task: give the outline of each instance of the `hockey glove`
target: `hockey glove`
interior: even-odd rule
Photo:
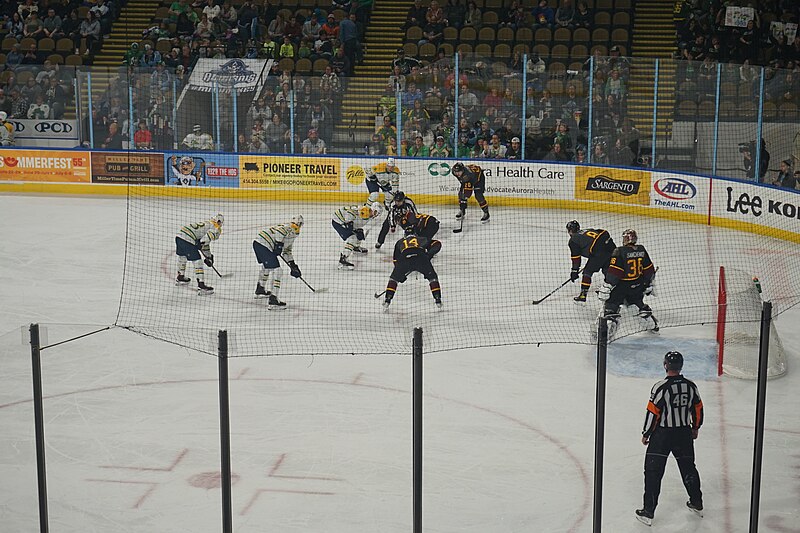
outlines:
[[[571,282],[575,282],[579,277],[579,270],[577,270],[573,269],[570,274],[570,280]]]
[[[610,294],[613,288],[614,287],[607,283],[603,283],[603,284],[598,291],[598,299],[603,302],[607,301],[610,297]]]
[[[358,228],[354,230],[354,234],[359,241],[363,241],[365,238],[364,230],[362,228]]]
[[[214,262],[214,258],[213,254],[209,253],[205,256],[204,262],[206,266],[211,267],[213,266]]]
[[[644,293],[645,296],[655,296],[654,286],[652,284],[650,285],[649,285],[645,288]]]
[[[391,225],[390,228],[390,230],[393,234],[396,230],[396,225]]]
[[[298,266],[295,261],[289,261],[288,264],[290,268],[290,275],[293,277],[298,278],[302,276],[301,272]]]
[[[281,255],[283,251],[284,247],[284,243],[280,242],[276,242],[273,248],[273,252],[277,255]]]

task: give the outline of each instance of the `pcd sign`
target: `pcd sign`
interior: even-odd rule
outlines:
[[[51,134],[49,133],[58,134],[69,133],[73,131],[73,127],[69,122],[49,121],[39,121],[34,126],[35,131],[44,134]]]
[[[654,189],[656,193],[670,200],[688,200],[695,197],[697,193],[696,187],[688,181],[680,178],[671,177],[657,180],[654,184]]]

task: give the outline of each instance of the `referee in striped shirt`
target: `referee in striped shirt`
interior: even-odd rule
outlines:
[[[704,419],[702,402],[695,384],[682,375],[683,357],[680,352],[670,351],[664,357],[663,365],[667,373],[666,378],[656,383],[652,389],[643,430],[642,443],[648,446],[644,466],[644,489],[643,508],[635,511],[637,519],[649,526],[652,522],[657,504],[667,460],[670,453],[675,456],[683,482],[689,496],[686,506],[702,517],[703,506],[699,475],[695,465],[695,457],[693,441],[697,436]]]

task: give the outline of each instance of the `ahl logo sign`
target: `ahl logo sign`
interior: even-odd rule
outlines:
[[[587,179],[586,191],[609,192],[619,194],[623,196],[632,196],[638,194],[640,186],[640,182],[631,180],[619,180],[603,175],[598,175]]]
[[[688,200],[695,197],[697,193],[696,187],[691,183],[683,179],[671,177],[672,178],[664,178],[659,180],[654,183],[654,190],[660,195],[671,200]]]

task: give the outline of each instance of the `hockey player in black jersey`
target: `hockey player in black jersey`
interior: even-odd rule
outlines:
[[[454,164],[451,171],[461,184],[458,195],[459,203],[459,212],[456,216],[456,219],[460,219],[465,216],[468,200],[474,192],[476,200],[483,211],[481,222],[486,223],[489,219],[489,214],[488,203],[484,197],[485,187],[485,177],[483,169],[479,166],[475,165],[465,165],[459,162]]]
[[[623,245],[613,251],[603,284],[598,292],[598,298],[604,302],[604,316],[612,320],[612,327],[616,325],[620,315],[620,306],[624,304],[637,306],[639,310],[638,316],[645,321],[645,327],[649,330],[656,332],[659,328],[651,308],[643,302],[643,297],[652,293],[652,283],[655,272],[655,268],[644,246],[637,243],[638,239],[636,232],[630,228],[623,232]]]
[[[580,294],[573,299],[579,303],[584,303],[591,285],[592,275],[601,270],[605,275],[611,255],[616,246],[608,232],[604,229],[591,229],[581,230],[579,223],[573,219],[565,226],[570,237],[568,245],[569,246],[572,265],[570,279],[574,282],[580,277],[581,263],[581,256],[588,259],[583,269]]]
[[[408,197],[401,191],[397,191],[388,207],[387,215],[382,225],[375,247],[376,249],[380,249],[385,242],[385,240],[390,230],[394,232],[396,227],[403,215],[410,212],[416,214],[417,210],[416,206],[412,199]]]
[[[433,216],[426,214],[416,214],[412,212],[408,212],[401,218],[399,223],[407,235],[415,235],[427,239],[428,243],[426,247],[427,254],[431,258],[441,250],[442,245],[440,241],[434,238],[440,227],[439,221]]]
[[[414,235],[408,235],[396,242],[393,257],[394,267],[387,285],[383,305],[386,311],[391,303],[399,284],[406,281],[408,274],[415,271],[421,273],[428,281],[437,308],[442,309],[441,291],[437,274],[431,263],[427,250],[430,244],[426,237]]]

